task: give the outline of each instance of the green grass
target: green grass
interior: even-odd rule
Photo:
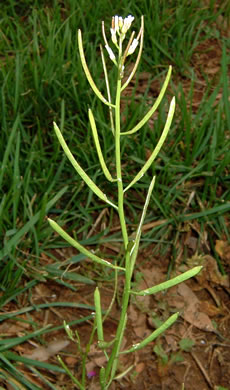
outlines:
[[[23,251],[36,256],[38,266],[40,253],[51,248],[66,245],[55,239],[44,218],[47,213],[53,213],[56,219],[60,219],[84,239],[98,211],[103,207],[84,187],[65,158],[52,129],[52,121],[57,120],[70,147],[80,163],[103,189],[105,183],[93,146],[92,136],[89,130],[87,112],[89,105],[94,111],[103,140],[105,157],[111,166],[114,162],[112,136],[107,124],[107,113],[95,97],[85,79],[79,59],[76,35],[77,28],[82,28],[85,49],[90,69],[100,88],[105,88],[101,75],[102,69],[98,54],[98,45],[101,40],[100,21],[104,18],[108,32],[111,14],[121,13],[121,9],[111,9],[110,5],[102,1],[93,6],[93,18],[91,13],[92,5],[89,1],[87,11],[83,11],[85,2],[66,1],[64,6],[58,1],[48,3],[27,1],[22,7],[12,0],[1,9],[1,37],[0,50],[2,65],[0,74],[1,84],[1,133],[0,154],[2,158],[0,174],[1,195],[0,202],[0,231],[4,246],[0,252],[4,274],[10,259],[11,271],[7,271],[7,286],[12,283],[12,269],[22,266],[24,258]],[[228,132],[230,128],[228,77],[227,72],[229,61],[227,54],[230,45],[224,37],[219,41],[223,48],[221,70],[216,84],[208,83],[196,114],[193,110],[191,102],[197,80],[190,61],[198,44],[219,34],[214,24],[219,14],[229,17],[229,8],[225,3],[213,13],[213,1],[208,8],[195,1],[189,2],[154,2],[150,8],[147,1],[138,1],[130,8],[130,3],[126,2],[121,14],[133,13],[136,17],[136,25],[141,14],[145,15],[145,33],[144,54],[139,71],[150,71],[153,77],[162,79],[169,64],[173,64],[174,72],[171,84],[171,91],[177,98],[176,118],[160,157],[148,174],[157,173],[157,182],[152,209],[148,215],[148,220],[166,219],[177,225],[192,189],[197,195],[189,208],[190,213],[201,212],[198,197],[204,206],[200,220],[209,223],[210,228],[220,235],[226,228],[221,214],[227,212],[226,203],[229,199],[229,164],[230,160]],[[139,136],[131,136],[124,139],[123,150],[124,161],[129,161],[126,174],[132,176],[146,159],[145,151],[152,149],[160,134],[166,116],[167,104],[167,98],[160,108],[154,131],[146,125]],[[149,179],[146,175],[141,183],[136,185],[134,194],[131,190],[127,196],[126,201],[131,223],[137,223],[138,217]],[[144,99],[139,102],[133,101],[129,106],[130,128],[147,109]],[[191,79],[191,88],[187,97],[184,93],[180,81],[175,86],[175,79],[186,77]],[[147,234],[158,241],[160,234],[153,231]],[[213,110],[213,105],[219,92],[223,96]],[[221,198],[215,195],[219,185],[222,189]],[[206,210],[213,210],[206,218]],[[113,192],[113,186],[107,190]]]
[[[80,238],[84,244],[94,245],[103,241],[120,241],[119,232],[109,237],[109,227],[105,232],[87,239],[87,234],[98,214],[104,207],[81,182],[66,159],[54,134],[52,124],[54,120],[58,123],[70,148],[79,162],[100,187],[112,195],[114,191],[113,184],[108,186],[100,170],[88,122],[88,107],[92,107],[100,132],[105,159],[112,168],[114,162],[112,134],[108,126],[107,111],[95,97],[85,79],[79,58],[76,35],[78,27],[82,29],[84,46],[90,70],[100,89],[105,90],[98,48],[102,41],[100,21],[104,19],[108,33],[112,15],[119,14],[125,16],[130,13],[135,16],[135,29],[138,30],[141,14],[145,16],[144,52],[139,71],[151,72],[152,80],[158,79],[162,82],[170,63],[173,67],[173,76],[167,96],[176,95],[177,103],[175,119],[167,140],[155,164],[135,188],[127,193],[126,202],[129,224],[137,224],[151,175],[156,172],[157,179],[151,205],[146,222],[164,220],[161,224],[144,234],[142,245],[146,246],[154,242],[163,254],[176,243],[181,225],[187,221],[198,220],[202,230],[207,230],[211,243],[225,235],[230,239],[227,227],[226,217],[230,209],[230,145],[229,76],[229,42],[218,30],[215,23],[220,15],[229,21],[230,10],[227,0],[216,9],[214,0],[208,6],[197,0],[185,1],[157,1],[141,0],[133,2],[124,1],[113,8],[110,2],[103,0],[96,2],[79,0],[53,1],[31,1],[18,2],[11,0],[0,6],[0,118],[1,122],[0,147],[0,261],[1,306],[13,300],[18,302],[18,297],[26,290],[21,283],[22,278],[28,280],[28,290],[39,281],[54,279],[68,287],[73,289],[72,281],[94,283],[89,277],[70,272],[63,276],[66,265],[74,265],[78,260],[74,256],[62,264],[55,256],[53,250],[68,245],[55,235],[44,218],[48,214]],[[167,97],[161,106],[153,130],[148,124],[136,135],[124,138],[122,151],[128,182],[146,159],[146,150],[152,150],[162,130],[168,107]],[[218,38],[222,49],[221,69],[214,82],[207,79],[203,97],[196,111],[192,108],[192,99],[198,78],[193,68],[193,56],[199,43],[211,38]],[[128,129],[142,117],[146,109],[147,92],[143,99],[133,100],[128,106]],[[53,257],[53,266],[40,266],[41,252]],[[185,79],[191,80],[190,90],[184,93],[181,82]],[[187,210],[186,205],[193,190],[195,194]],[[9,356],[8,370],[14,375]],[[220,93],[220,100],[214,105],[216,98]],[[113,78],[112,68],[109,75]]]

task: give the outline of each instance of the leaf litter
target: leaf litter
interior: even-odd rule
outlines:
[[[23,356],[30,359],[41,361],[47,361],[49,358],[54,356],[64,349],[70,344],[70,340],[56,340],[51,342],[45,347],[39,347],[35,348],[33,352],[28,354],[24,354]]]

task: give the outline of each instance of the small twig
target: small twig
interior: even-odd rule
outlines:
[[[108,209],[106,208],[101,211],[103,212],[101,212],[93,225],[86,238],[88,239],[93,233],[103,217],[108,211]]]
[[[208,374],[207,373],[205,369],[200,361],[194,353],[195,352],[191,352],[191,356],[192,356],[197,365],[204,377],[210,388],[213,388],[213,386]]]
[[[184,363],[185,366],[187,366],[185,370],[185,372],[183,378],[183,387],[186,381],[187,376],[191,366],[190,363]]]
[[[227,347],[230,348],[230,344],[221,343],[215,342],[214,341],[213,346]]]
[[[39,295],[41,299],[44,303],[49,304],[49,300],[48,302],[44,297],[44,296],[39,287],[40,286],[36,286],[35,289],[36,291]],[[53,312],[56,316],[62,320],[64,319],[63,315],[60,314],[58,310],[57,310],[52,307],[48,307],[49,311]],[[46,322],[47,318],[47,316],[45,319]],[[45,323],[44,324],[45,326]]]
[[[116,253],[120,253],[121,250],[120,246],[118,247],[109,243],[103,243],[103,247],[110,249]]]
[[[204,286],[205,288],[209,293],[213,299],[217,307],[220,308],[220,302],[214,291],[210,286],[206,285]]]

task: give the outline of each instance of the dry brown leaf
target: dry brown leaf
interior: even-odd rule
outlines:
[[[136,336],[142,339],[148,336],[151,332],[146,326],[147,321],[146,314],[150,311],[151,296],[136,296],[135,298],[137,305],[137,309],[135,309],[135,306],[131,304],[129,308],[129,317],[132,322],[132,325],[135,332]],[[141,280],[136,284],[135,289],[138,291],[140,291],[153,286],[159,283],[164,279],[164,275],[160,269],[160,268],[155,267],[153,272],[148,268],[140,268],[140,272],[143,276]]]
[[[196,295],[193,292],[185,283],[182,283],[175,288],[175,293],[168,297],[169,304],[170,304],[177,308],[177,309],[181,310],[181,314],[184,319],[185,320],[196,327],[202,330],[212,332],[216,332],[209,317],[206,313],[200,311],[200,302]]]
[[[165,280],[165,276],[161,269],[158,267],[154,267],[154,272],[152,269],[146,268],[140,268],[140,273],[141,273],[143,277],[138,283],[136,286],[136,290],[139,291],[152,287],[160,283]],[[143,309],[147,311],[149,309],[151,298],[151,296],[136,296],[135,300],[136,299],[137,303],[141,305]]]
[[[138,316],[137,310],[135,310],[135,306],[132,304],[130,304],[128,310],[128,317],[134,325],[137,322]]]
[[[70,367],[72,368],[77,365],[79,359],[76,358],[71,356],[67,356],[65,359],[65,361],[69,368]]]
[[[197,250],[198,239],[196,237],[189,235],[190,236],[186,237],[186,239],[184,243],[187,246],[195,252],[196,248]]]
[[[227,275],[223,276],[220,272],[216,261],[211,255],[199,256],[195,255],[186,261],[190,268],[197,265],[202,265],[203,267],[202,271],[196,276],[196,278],[199,284],[204,288],[208,281],[209,282],[226,287],[229,287],[229,276]]]
[[[50,356],[46,348],[44,347],[38,347],[30,354],[24,354],[23,357],[29,358],[35,360],[41,361],[45,361],[49,359]]]
[[[64,349],[70,342],[67,340],[55,340],[57,341],[53,341],[48,344],[47,347],[39,347],[35,349],[32,353],[33,354],[24,354],[23,356],[27,358],[34,359],[32,360],[44,361],[48,360],[50,357],[56,354],[60,351]]]
[[[200,303],[200,310],[207,314],[209,317],[213,317],[219,314],[220,314],[221,310],[220,308],[207,301],[203,301],[201,302]]]
[[[216,240],[216,242],[215,249],[218,254],[221,258],[221,259],[226,260],[230,260],[230,246],[229,242],[221,240]]]
[[[165,338],[169,348],[170,348],[171,351],[176,351],[178,348],[178,344],[176,339],[173,335],[167,334],[165,334]]]
[[[183,298],[185,306],[182,315],[185,320],[191,324],[202,330],[213,332],[215,332],[215,330],[210,319],[206,314],[199,311],[199,303],[200,303],[197,297],[193,292],[185,283],[181,283],[181,284],[177,286],[177,291],[179,296]]]
[[[141,362],[137,364],[135,368],[135,370],[139,375],[143,370],[144,372],[145,366],[144,362]]]
[[[30,327],[30,324],[17,321],[15,324],[12,324],[8,321],[4,321],[0,326],[0,332],[3,336],[3,334],[12,335],[18,335],[22,332],[23,332]]]
[[[107,360],[103,352],[101,352],[101,354],[95,357],[94,356],[93,362],[94,362],[96,366],[101,367],[105,366]]]
[[[90,390],[100,390],[101,388],[100,384],[92,382],[91,384],[90,382],[89,389]]]
[[[146,327],[146,314],[140,311],[137,311],[134,306],[134,305],[131,304],[129,307],[129,319],[131,320],[133,328],[137,337],[142,338],[146,337],[148,336],[150,332]]]
[[[90,351],[90,352],[88,355],[90,359],[90,360],[87,364],[87,372],[89,367],[90,369],[91,371],[93,366],[94,369],[96,367],[94,366],[102,367],[106,362],[106,358],[103,351],[97,348],[97,345],[92,345]]]
[[[95,365],[94,361],[88,361],[86,364],[86,369],[87,373],[91,372],[95,370],[96,364]]]
[[[207,279],[211,282],[225,287],[229,287],[229,276],[227,275],[222,275],[219,270],[218,267],[216,260],[211,256],[210,255],[206,255],[205,257],[204,255],[205,263],[205,268],[203,271],[202,269],[201,276],[203,272],[204,273]],[[199,281],[199,276],[198,274],[197,280]]]
[[[165,280],[165,275],[160,267],[154,266],[154,269],[145,268],[141,268],[140,271],[143,275],[145,283],[146,281],[146,287],[144,288],[149,288],[158,284]]]

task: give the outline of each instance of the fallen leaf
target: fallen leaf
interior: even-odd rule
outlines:
[[[89,390],[100,390],[101,388],[102,387],[98,384],[93,382],[94,383],[90,383],[89,388]]]
[[[135,368],[135,370],[139,375],[143,370],[144,372],[145,366],[144,362],[141,362],[137,364]]]
[[[90,360],[87,364],[87,371],[90,371],[94,369],[95,367],[96,366],[101,367],[106,363],[106,359],[105,355],[103,351],[97,348],[97,345],[92,345],[89,353],[88,356],[90,359]]]
[[[10,321],[4,321],[0,326],[0,333],[3,334],[12,335],[10,336],[17,334],[15,335],[20,335],[21,332],[23,332],[30,327],[30,324],[26,323],[25,323],[18,321],[14,324],[11,324]]]
[[[141,267],[143,268],[140,268],[139,272],[142,276],[142,277],[137,283],[136,281],[135,290],[138,291],[144,290],[146,289],[154,286],[160,283],[165,280],[165,276],[161,269],[158,267],[154,267],[154,271],[153,273],[152,269]],[[150,310],[149,309],[150,304],[151,300],[151,296],[149,295],[147,296],[136,296],[135,298],[138,304],[140,304],[142,309],[146,311]]]
[[[221,259],[226,260],[230,260],[230,246],[229,242],[221,240],[216,240],[215,249],[218,254],[221,258]]]
[[[178,348],[177,342],[174,336],[166,333],[165,336],[166,341],[171,351],[176,351]]]
[[[138,311],[136,310],[134,305],[131,304],[129,307],[128,312],[129,319],[130,319],[132,323],[133,329],[137,337],[142,338],[146,337],[148,336],[150,332],[146,327],[146,314],[142,312],[139,309]]]
[[[195,252],[195,251],[197,248],[198,240],[197,238],[193,236],[188,236],[190,237],[187,237],[184,243],[186,245]]]
[[[69,368],[70,367],[72,368],[77,365],[78,361],[78,359],[71,356],[67,356],[65,359],[65,361]]]
[[[202,265],[203,267],[202,271],[197,275],[196,274],[196,278],[200,285],[204,287],[207,282],[208,281],[212,283],[226,287],[229,287],[229,276],[227,275],[222,275],[219,270],[218,267],[216,260],[211,256],[210,255],[200,256],[195,255],[188,259],[186,263],[188,264],[189,268],[191,268],[197,265]]]
[[[196,295],[193,292],[185,283],[182,283],[174,289],[175,293],[171,293],[168,298],[169,304],[175,307],[180,310],[181,310],[181,314],[184,319],[189,323],[198,328],[205,331],[214,332],[216,331],[212,324],[211,320],[206,313],[200,311],[200,302]]]
[[[87,373],[88,373],[94,370],[96,366],[94,362],[92,361],[88,361],[86,364],[86,369]]]
[[[220,314],[221,313],[221,309],[215,305],[205,300],[205,301],[200,302],[200,306],[199,306],[201,311],[205,312],[209,317],[213,317]]]
[[[52,356],[56,354],[67,346],[70,342],[67,340],[55,340],[57,341],[53,341],[48,344],[47,347],[39,347],[34,350],[31,354],[24,354],[23,356],[30,359],[41,361],[45,361],[49,359]]]

